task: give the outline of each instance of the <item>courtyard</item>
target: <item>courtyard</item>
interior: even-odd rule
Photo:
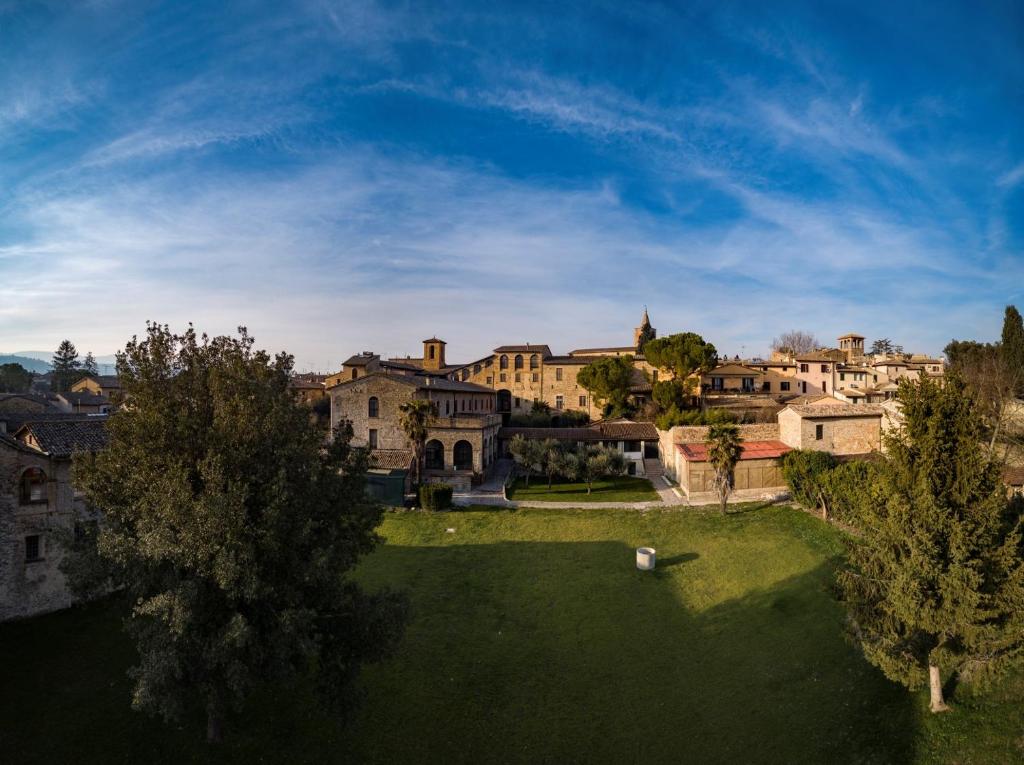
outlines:
[[[958,690],[953,714],[929,716],[925,698],[886,681],[842,636],[843,612],[831,594],[832,572],[844,553],[840,532],[793,508],[744,505],[723,516],[712,510],[655,508],[645,512],[602,509],[557,510],[472,508],[448,513],[394,512],[380,528],[387,542],[362,564],[358,577],[368,589],[391,587],[409,592],[413,616],[398,655],[362,674],[363,705],[345,722],[324,713],[306,685],[267,687],[234,718],[215,760],[227,762],[524,763],[567,762],[618,763],[1011,763],[1024,758],[1024,677],[1016,676],[981,697]],[[109,602],[0,626],[0,652],[6,663],[0,706],[0,746],[12,762],[183,762],[209,759],[200,710],[170,727],[129,710],[128,668],[133,656]],[[658,548],[658,567],[653,573],[635,570],[633,549],[641,544]]]

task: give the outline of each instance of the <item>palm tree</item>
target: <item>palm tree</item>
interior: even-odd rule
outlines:
[[[413,399],[399,406],[400,416],[400,426],[414,449],[416,475],[416,484],[420,483],[422,469],[423,455],[429,427],[437,413],[436,405],[431,401],[424,399]]]
[[[734,468],[739,459],[742,449],[739,429],[735,424],[724,423],[710,426],[708,434],[707,445],[708,459],[715,471],[714,486],[719,495],[722,514],[726,513],[728,498],[733,488],[734,478]]]

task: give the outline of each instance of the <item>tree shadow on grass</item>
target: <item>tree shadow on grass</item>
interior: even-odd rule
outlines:
[[[828,563],[771,585],[751,581],[745,594],[698,610],[687,605],[686,593],[707,580],[710,560],[686,552],[662,560],[663,577],[635,570],[635,549],[620,542],[520,542],[422,547],[384,545],[365,562],[359,578],[368,589],[390,586],[409,590],[414,615],[398,655],[363,672],[364,703],[347,726],[322,709],[306,682],[265,689],[233,721],[224,747],[211,753],[202,742],[201,716],[179,729],[130,711],[125,672],[132,654],[110,615],[59,614],[0,635],[0,648],[21,647],[20,666],[4,680],[4,696],[33,702],[0,704],[0,741],[28,761],[124,762],[143,761],[455,763],[636,762],[659,763],[898,763],[912,760],[916,722],[911,695],[883,678],[841,636],[841,613],[828,593],[832,570]],[[41,647],[28,646],[34,634],[43,638]]]

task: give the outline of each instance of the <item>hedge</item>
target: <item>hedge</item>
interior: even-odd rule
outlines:
[[[453,487],[447,484],[439,483],[422,484],[419,488],[419,500],[421,507],[427,510],[435,511],[446,510],[452,508]]]

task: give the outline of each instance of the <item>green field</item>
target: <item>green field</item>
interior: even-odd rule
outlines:
[[[696,510],[479,510],[388,515],[382,530],[388,541],[358,572],[365,587],[402,587],[412,597],[413,619],[398,656],[363,673],[363,704],[346,725],[321,712],[305,685],[267,688],[232,722],[225,745],[212,756],[204,744],[201,714],[170,727],[130,711],[126,670],[132,658],[109,603],[0,627],[0,750],[3,762],[98,763],[194,761],[412,763],[1007,763],[1024,761],[1024,678],[1017,676],[986,696],[974,698],[961,687],[953,697],[956,712],[935,718],[926,712],[926,697],[891,684],[841,636],[842,612],[831,596],[832,567],[842,550],[837,531],[794,509],[738,506],[727,516]],[[633,548],[642,543],[658,548],[658,571],[637,572]]]
[[[592,492],[587,494],[587,484],[561,481],[555,481],[549,489],[545,478],[534,476],[527,487],[523,479],[517,479],[506,495],[509,499],[519,501],[570,502],[575,503],[598,502],[612,502],[625,503],[651,501],[657,501],[659,497],[651,482],[645,478],[629,476],[609,477],[594,481],[592,485]]]

